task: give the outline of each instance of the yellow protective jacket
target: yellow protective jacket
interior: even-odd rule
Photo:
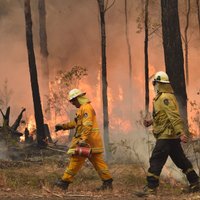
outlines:
[[[68,151],[68,154],[73,154],[77,145],[78,141],[84,140],[92,149],[92,153],[102,153],[103,151],[103,144],[99,128],[97,123],[95,111],[94,110],[90,103],[91,102],[89,102],[80,106],[76,113],[76,118],[72,121],[65,124],[63,124],[63,129],[66,130],[75,128],[76,130],[71,143],[70,147]]]
[[[173,91],[169,92],[162,92],[166,90],[161,90],[154,99],[153,104],[153,133],[156,139],[175,139],[179,138],[184,129],[182,120],[181,120],[179,112],[178,104],[174,94]]]

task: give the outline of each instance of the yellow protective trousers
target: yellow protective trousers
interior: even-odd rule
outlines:
[[[62,178],[63,181],[72,182],[74,177],[78,172],[80,170],[84,163],[87,158],[77,155],[72,155],[70,159],[70,161],[68,166],[66,169]],[[90,158],[88,158],[93,165],[95,169],[98,173],[102,181],[107,180],[112,178],[109,172],[108,167],[103,158],[103,154],[101,153],[97,153],[99,154],[92,154]]]

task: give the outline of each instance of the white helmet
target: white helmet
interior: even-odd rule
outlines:
[[[76,89],[72,89],[71,91],[70,89],[68,96],[68,100],[70,101],[75,98],[79,96],[82,96],[86,94],[87,93],[80,91],[82,90]]]
[[[168,75],[164,72],[162,71],[160,71],[155,74],[153,82],[156,83],[154,82],[166,83],[170,83]]]

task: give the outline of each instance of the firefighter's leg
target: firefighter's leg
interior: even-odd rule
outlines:
[[[154,195],[156,194],[156,190],[159,185],[159,177],[163,167],[166,161],[169,154],[169,149],[168,140],[164,139],[160,140],[157,140],[156,144],[152,153],[150,160],[150,166],[148,170],[147,181],[147,185],[142,189],[144,190],[134,192],[134,196],[135,195],[139,197],[143,197],[147,196]]]
[[[150,161],[150,166],[148,170],[147,180],[147,184],[148,188],[153,189],[153,188],[157,188],[159,184],[159,177],[163,167],[166,162],[167,159],[169,154],[169,144],[168,146],[169,140],[165,139],[159,139],[161,140],[157,140],[156,144],[151,156]]]
[[[171,141],[171,149],[170,156],[173,161],[176,165],[178,167],[183,170],[183,174],[184,172],[191,186],[198,184],[199,186],[199,178],[196,172],[195,172],[191,163],[186,156],[183,150],[179,139],[178,139]]]
[[[67,167],[62,177],[62,180],[68,182],[70,182],[70,184],[73,180],[73,178],[81,168],[82,167],[84,163],[86,158],[84,157],[83,157],[76,155],[72,155],[72,157],[70,159],[69,165]]]
[[[91,158],[89,158],[90,162],[91,162],[98,173],[100,177],[103,182],[102,186],[101,186],[96,190],[101,190],[112,189],[112,182],[113,180],[108,169],[108,167],[103,158],[103,154],[101,153],[97,153],[99,154],[92,154]]]

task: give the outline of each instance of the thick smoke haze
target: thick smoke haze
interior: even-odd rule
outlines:
[[[114,5],[106,13],[107,55],[108,85],[111,98],[109,107],[112,111],[110,117],[112,133],[114,141],[118,134],[123,134],[123,123],[119,123],[117,127],[113,127],[112,121],[116,121],[116,116],[128,120],[131,124],[131,129],[125,130],[124,133],[131,132],[130,141],[140,139],[135,148],[141,153],[145,147],[139,144],[144,144],[147,137],[143,128],[134,121],[140,119],[140,111],[144,109],[144,29],[137,33],[142,22],[142,5],[140,0],[128,0],[128,8],[129,34],[132,51],[133,74],[133,91],[129,91],[129,87],[128,54],[125,33],[124,1],[120,0],[116,0]],[[50,77],[52,81],[59,69],[66,70],[75,65],[85,66],[88,70],[88,76],[84,79],[83,84],[80,88],[85,89],[95,108],[96,108],[100,124],[102,120],[102,109],[99,104],[101,103],[101,92],[97,91],[101,66],[101,45],[99,17],[97,1],[93,0],[47,0],[46,3],[46,20],[49,56],[48,59],[50,70]],[[2,86],[7,78],[8,84],[8,88],[13,91],[9,104],[11,107],[11,121],[17,117],[23,106],[27,109],[26,116],[33,115],[33,106],[26,45],[24,12],[22,0],[0,0],[0,67],[1,71],[0,76],[0,86]],[[200,72],[199,65],[200,61],[199,52],[200,36],[198,28],[197,17],[195,13],[195,7],[193,4],[193,13],[191,16],[191,28],[189,32],[190,43],[189,44],[189,62],[190,84],[187,90],[189,100],[195,99],[200,100],[196,93],[199,89],[200,81],[199,76]],[[159,70],[165,70],[162,41],[162,30],[161,26],[156,33],[149,36],[149,58],[150,76]],[[34,46],[39,82],[43,79],[41,71],[39,40],[39,25],[37,1],[31,1],[33,26]],[[150,7],[149,14],[152,24],[160,24],[160,6],[158,2],[150,1]],[[185,24],[184,4],[180,4],[180,19],[181,29],[183,32]],[[133,118],[129,119],[130,110],[128,106],[129,99],[128,98],[130,92],[132,92],[133,100]],[[43,102],[43,89],[40,83],[40,93]],[[150,85],[150,95],[152,101],[153,93],[153,89]],[[149,156],[144,153],[145,160]]]

